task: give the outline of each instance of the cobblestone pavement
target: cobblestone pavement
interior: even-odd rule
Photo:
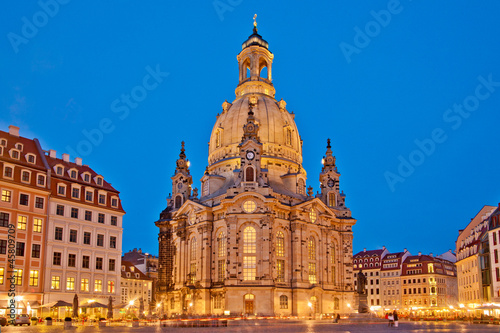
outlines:
[[[385,332],[410,332],[414,333],[425,332],[458,332],[462,333],[469,332],[477,333],[500,332],[500,326],[494,325],[462,324],[463,323],[442,322],[438,323],[432,322],[400,322],[399,327],[388,327],[387,324],[379,323],[349,324],[347,323],[335,324],[325,321],[305,321],[293,322],[283,321],[270,323],[265,321],[240,321],[238,322],[230,322],[228,327],[210,328],[212,327],[186,328],[177,328],[154,326],[126,327],[128,326],[115,326],[100,328],[93,326],[77,326],[67,330],[64,330],[63,326],[33,326],[13,327],[11,326],[1,327],[0,332],[4,333],[11,332],[42,332],[46,333],[59,332],[73,332],[77,333],[98,332],[120,333],[163,332],[197,332],[201,333],[210,332],[223,332],[227,333],[246,332],[263,332],[276,333],[280,332],[301,333],[330,332],[348,333],[355,332],[368,332],[372,333]]]

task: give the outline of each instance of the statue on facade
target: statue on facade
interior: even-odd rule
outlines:
[[[360,294],[365,294],[365,288],[367,280],[366,276],[362,273],[362,270],[360,270],[357,276],[357,293]]]

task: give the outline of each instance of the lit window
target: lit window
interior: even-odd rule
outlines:
[[[88,292],[89,290],[89,279],[85,278],[82,278],[81,281],[81,291],[84,292]]]
[[[244,202],[243,206],[243,210],[247,213],[251,213],[255,211],[257,207],[255,202],[251,200],[248,200]]]
[[[192,285],[193,284],[196,282],[196,262],[192,262],[190,265],[190,268],[189,281]]]
[[[303,179],[299,179],[298,181],[297,188],[298,186],[297,192],[300,194],[304,195],[305,193],[305,183]]]
[[[285,255],[284,248],[284,235],[280,230],[277,234],[276,239],[276,255],[280,257],[282,257]]]
[[[334,192],[330,192],[328,195],[329,201],[329,206],[331,207],[335,207],[336,205],[336,197]]]
[[[33,227],[33,231],[36,232],[42,232],[42,219],[38,218],[34,218]]]
[[[1,286],[4,282],[5,276],[5,270],[4,268],[0,268],[0,284]]]
[[[309,260],[316,260],[316,245],[314,237],[310,237],[308,244],[308,254]]]
[[[255,280],[256,278],[256,257],[254,256],[244,256],[243,259],[243,279],[248,281],[251,280]]]
[[[281,295],[280,298],[280,309],[288,309],[288,297],[285,295]]]
[[[94,291],[97,292],[102,292],[102,280],[98,279],[96,279],[94,285]]]
[[[221,257],[225,257],[227,249],[225,233],[221,231],[218,235],[217,240],[218,252],[218,256]]]
[[[197,243],[196,238],[193,237],[191,240],[191,252],[190,254],[191,260],[196,260],[197,247]]]
[[[2,192],[1,201],[6,202],[11,202],[11,198],[12,192],[9,190],[2,190]]]
[[[18,218],[17,229],[22,230],[26,230],[27,220],[27,216],[23,216],[19,215]]]
[[[68,277],[67,280],[66,286],[66,290],[70,291],[74,291],[75,289],[75,278],[73,277]]]
[[[17,285],[22,285],[23,271],[23,269],[14,269],[15,283]]]
[[[277,282],[284,282],[285,278],[285,260],[279,259],[277,261],[277,265],[276,269],[277,273]]]
[[[226,273],[226,260],[224,259],[220,259],[222,260],[218,260],[218,281],[224,281]]]
[[[315,223],[317,219],[317,214],[316,212],[312,207],[309,214],[310,221],[313,223]]]
[[[310,263],[308,264],[309,272],[309,280],[310,284],[315,284],[317,283],[316,268],[316,263]]]
[[[254,228],[252,227],[247,227],[244,229],[243,236],[243,252],[246,253],[251,254],[255,254],[256,252],[256,232]]]
[[[114,293],[115,291],[114,285],[114,281],[108,281],[108,293]]]

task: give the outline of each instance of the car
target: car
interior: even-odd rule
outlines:
[[[19,325],[23,325],[25,324],[29,326],[31,323],[30,318],[28,314],[20,314],[16,316],[14,324],[15,326]]]
[[[2,326],[6,326],[8,321],[7,322],[7,318],[3,317],[0,317],[0,325]]]

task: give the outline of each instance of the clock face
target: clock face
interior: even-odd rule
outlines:
[[[247,126],[247,131],[249,132],[253,132],[254,130],[254,126],[250,124],[250,125]]]
[[[255,156],[254,152],[250,151],[249,150],[246,154],[247,159],[252,160],[253,160]]]
[[[333,187],[335,183],[334,180],[330,179],[329,179],[327,184],[328,184],[329,187]]]
[[[183,185],[182,183],[178,183],[177,187],[178,185],[178,189],[180,189],[184,186]]]
[[[178,162],[178,166],[181,167],[184,165],[184,160],[179,160]]]
[[[333,157],[329,156],[327,159],[328,164],[329,163],[332,163],[333,161]]]

